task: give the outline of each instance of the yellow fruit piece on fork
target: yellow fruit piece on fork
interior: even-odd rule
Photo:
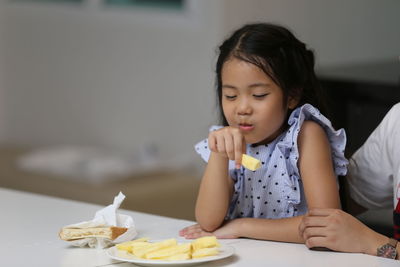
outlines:
[[[242,157],[242,165],[246,168],[250,170],[254,171],[261,167],[261,163],[260,160],[257,159],[246,154],[243,154]]]

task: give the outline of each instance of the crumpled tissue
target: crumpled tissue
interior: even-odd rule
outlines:
[[[72,245],[82,247],[87,245],[93,248],[105,248],[114,245],[114,244],[132,240],[137,234],[137,232],[132,217],[127,215],[117,213],[117,209],[118,209],[125,198],[125,196],[122,192],[118,192],[120,193],[114,198],[113,204],[109,205],[102,209],[97,211],[95,215],[93,220],[89,221],[84,221],[79,223],[68,225],[62,228],[85,228],[106,226],[110,226],[125,227],[129,229],[126,232],[118,237],[114,241],[107,238],[102,238],[92,237],[70,241],[69,241]]]

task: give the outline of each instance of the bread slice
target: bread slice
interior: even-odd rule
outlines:
[[[110,226],[106,226],[104,227],[82,228],[62,228],[59,234],[60,238],[63,240],[69,241],[91,237],[98,237],[107,238],[113,240],[127,231],[127,228],[121,227]]]

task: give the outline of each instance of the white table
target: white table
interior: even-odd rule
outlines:
[[[102,206],[56,198],[0,188],[0,209],[1,213],[0,236],[0,266],[37,266],[44,267],[48,266],[55,267],[59,266],[78,267],[101,266],[130,267],[135,265],[111,260],[101,249],[71,247],[68,243],[58,238],[58,232],[62,226],[69,224],[92,219],[95,211],[99,210]],[[245,239],[221,240],[221,242],[235,247],[236,252],[234,256],[218,261],[208,263],[199,266],[240,266],[245,267],[268,266],[314,266],[318,267],[325,266],[363,266],[400,266],[400,262],[366,255],[342,253],[310,251],[304,245]],[[194,222],[129,211],[121,210],[120,212],[133,216],[140,237],[145,236],[154,239],[179,238],[178,233],[180,229]]]

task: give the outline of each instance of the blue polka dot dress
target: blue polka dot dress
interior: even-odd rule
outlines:
[[[343,129],[336,131],[333,128],[330,121],[324,116],[316,108],[309,104],[306,104],[292,111],[288,121],[289,128],[271,143],[264,145],[247,145],[247,154],[259,159],[262,163],[262,167],[255,171],[248,170],[243,167],[240,169],[235,169],[234,161],[229,161],[229,172],[231,177],[234,181],[234,192],[226,219],[232,219],[242,217],[263,218],[274,219],[298,216],[307,212],[307,204],[305,199],[303,187],[297,164],[299,155],[297,144],[297,137],[302,125],[305,120],[311,120],[316,122],[322,126],[326,133],[331,146],[333,164],[336,175],[345,175],[347,171],[347,166],[348,162],[344,156],[344,151],[346,143],[346,137]],[[205,139],[194,146],[196,150],[207,162],[211,152],[208,147],[208,141]],[[209,131],[221,128],[221,126],[212,126]]]

